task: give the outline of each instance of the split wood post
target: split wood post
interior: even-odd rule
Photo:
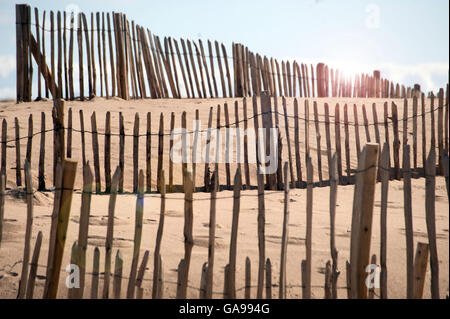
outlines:
[[[139,113],[136,113],[135,116],[134,124],[133,137],[133,193],[135,193],[138,191],[139,167],[139,117]]]
[[[407,298],[412,300],[414,292],[414,245],[412,205],[411,191],[412,193],[411,184],[410,159],[410,145],[405,144],[403,147],[403,179],[404,207],[405,228],[406,238],[406,257],[407,279]]]
[[[346,163],[347,179],[345,180],[345,184],[350,184],[351,182],[350,177],[351,179],[351,164],[350,147],[349,128],[348,111],[348,107],[346,103],[344,106],[344,120],[345,140],[345,149]]]
[[[147,112],[147,119],[146,140],[146,192],[151,192],[151,180],[152,176],[151,171],[151,153],[152,155],[151,148],[152,145],[151,140],[151,135],[152,137],[151,130],[151,112]]]
[[[0,249],[1,247],[2,240],[3,234],[3,224],[4,220],[5,204],[5,190],[6,178],[3,171],[0,171]]]
[[[72,108],[69,108],[68,115],[67,137],[67,149],[66,156],[67,158],[71,158],[72,156],[72,133],[73,135],[72,124],[73,120],[72,119]]]
[[[80,100],[84,102],[84,79],[83,75],[84,71],[83,60],[83,54],[82,25],[82,13],[79,13],[77,17],[78,21],[77,36],[78,51],[79,71],[79,88]],[[43,49],[45,49],[44,40],[45,40],[45,32],[43,32]],[[46,96],[48,99],[47,83],[46,81]],[[45,50],[43,52],[43,57],[45,61]],[[44,20],[45,18],[45,11],[44,13]]]
[[[339,104],[336,104],[335,111],[335,143],[336,147],[337,165],[337,170],[339,178],[339,184],[343,186],[342,165],[342,157],[341,148],[340,121],[340,108]]]
[[[222,159],[221,144],[221,137],[220,133],[221,123],[220,125],[221,120],[220,119],[221,109],[220,105],[217,105],[216,122],[217,123],[216,130],[216,138],[215,153],[215,157],[214,161],[215,165],[214,169],[217,173],[217,180],[219,190],[220,188],[220,182],[219,165],[219,161],[220,163]],[[253,106],[254,110],[254,114],[257,114],[255,113],[256,103],[256,97],[254,97]],[[255,116],[255,120],[257,123],[257,119]]]
[[[366,136],[366,143],[370,143],[371,142],[371,138],[369,128],[369,124],[366,109],[365,104],[363,104],[362,107],[363,117],[364,125]]]
[[[300,188],[303,183],[302,178],[302,174],[300,156],[300,150],[299,129],[299,123],[298,108],[298,104],[297,99],[294,99],[294,121],[295,136],[294,140],[296,163],[297,174],[296,187]]]
[[[288,236],[289,214],[290,191],[289,184],[289,175],[288,170],[290,165],[286,162],[284,165],[284,171],[283,169],[284,177],[284,203],[283,226],[282,237],[281,250],[280,267],[279,290],[279,299],[286,299],[286,269],[287,249],[289,234]]]
[[[28,135],[27,144],[26,155],[26,159],[30,165],[31,166],[32,145],[33,133],[33,119],[32,114],[29,115],[28,126]]]
[[[224,44],[221,44],[222,51],[225,64],[226,75],[228,83],[229,93],[229,97],[231,97],[233,96],[232,92],[233,92],[231,81],[230,71],[229,70],[227,53]]]
[[[25,161],[24,169],[25,171],[25,184],[26,190],[27,212],[25,238],[24,250],[22,262],[22,267],[18,298],[21,299],[25,299],[27,290],[27,283],[29,267],[30,257],[30,250],[32,231],[34,210],[33,199],[33,188],[32,184],[30,163],[27,161]]]
[[[120,299],[121,297],[122,276],[123,270],[123,258],[121,253],[120,250],[117,250],[115,261],[114,273],[113,286],[114,299]]]
[[[144,195],[144,175],[143,170],[140,170],[138,179],[138,185],[136,203],[135,222],[134,244],[132,262],[131,266],[127,292],[127,299],[133,299],[135,294],[135,289],[136,275],[139,257],[140,248],[141,244],[143,223]]]
[[[187,115],[185,111],[184,111],[181,116],[181,125],[182,129],[181,140],[182,146],[181,150],[182,164],[182,175],[183,187],[184,185],[184,180],[186,172],[188,168],[188,153],[187,140],[188,136],[186,132],[187,128],[187,118],[186,120]]]
[[[109,45],[110,60],[111,80],[111,95],[112,97],[116,96],[116,76],[114,58],[112,37],[111,32],[110,13],[108,12],[106,16],[107,22],[108,41]],[[113,22],[114,24],[114,20],[113,19]],[[114,15],[113,18],[114,19]]]
[[[54,143],[53,151],[54,149],[53,156],[53,170],[54,176],[53,174],[54,186],[55,184],[55,176],[56,165],[58,161],[62,162],[65,158],[65,143],[64,124],[65,102],[64,100],[54,99],[53,103],[54,105],[52,110],[52,114],[54,129],[54,140],[53,145]]]
[[[216,216],[216,194],[218,187],[217,172],[214,172],[212,176],[211,183],[210,207],[209,228],[208,256],[208,264],[206,276],[206,282],[205,299],[212,299],[213,277],[214,262],[215,246],[215,238]]]
[[[303,296],[304,299],[311,299],[311,283],[312,261],[312,228],[313,206],[313,167],[312,162],[309,156],[306,158],[307,172],[307,187],[306,220],[306,260],[304,277],[305,281],[305,293]]]
[[[164,116],[162,112],[160,115],[159,132],[158,153],[157,177],[157,192],[161,192],[160,188],[159,187],[163,172],[163,160],[164,140]]]
[[[99,273],[100,255],[100,251],[98,247],[95,247],[94,251],[93,262],[93,269],[92,276],[91,291],[90,298],[93,299],[97,299],[98,297],[98,293]]]
[[[438,112],[437,127],[438,133],[437,131],[438,141],[438,157],[439,169],[438,174],[442,176],[444,175],[444,167],[442,153],[443,155],[444,145],[444,133],[443,129],[444,125],[444,93],[443,89],[440,89],[438,95]]]
[[[248,124],[247,105],[247,98],[243,98],[243,113],[244,131],[245,133],[243,138],[244,144],[244,169],[245,173],[246,189],[250,189],[251,185],[250,174],[249,164],[248,143],[248,136],[247,132],[248,128]]]
[[[78,265],[79,261],[79,251],[77,241],[74,241],[71,250],[70,264],[73,265]],[[72,287],[68,287],[68,299],[74,299],[74,296],[76,293],[78,288]],[[72,283],[77,279],[70,279]],[[70,272],[72,272],[72,270],[70,266],[69,267]],[[75,274],[74,271],[73,274]]]
[[[82,160],[82,164],[83,166],[86,165],[86,161],[85,142],[85,136],[84,123],[84,119],[83,110],[80,110],[79,112],[80,124],[81,142]]]
[[[209,113],[208,126],[207,134],[206,139],[205,154],[205,158],[204,179],[204,184],[205,190],[206,192],[210,191],[210,173],[209,166],[211,161],[210,157],[211,129],[212,125],[213,107],[210,107]]]
[[[91,34],[91,54],[92,72],[93,92],[93,96],[97,96],[96,86],[97,78],[96,68],[95,57],[95,46],[94,39],[95,41],[94,34],[95,30],[94,23],[94,14],[95,13],[91,12],[91,30],[90,28]]]
[[[20,129],[19,122],[17,117],[15,117],[15,134],[16,140],[15,138],[16,158],[16,183],[17,187],[23,186],[22,185],[21,162],[20,147]]]
[[[106,113],[105,122],[105,127],[104,150],[104,159],[105,179],[105,193],[109,194],[111,187],[111,115],[109,111]]]
[[[197,159],[198,153],[198,144],[199,134],[200,126],[199,128],[200,122],[199,115],[199,111],[197,108],[195,111],[195,125],[193,142],[192,147],[192,160],[193,182],[193,190],[195,193],[196,183],[196,174],[197,168],[196,170],[197,165],[198,157]]]
[[[160,255],[161,244],[162,240],[164,225],[165,216],[166,194],[165,181],[164,174],[162,174],[159,187],[160,189],[161,200],[160,207],[160,217],[159,222],[156,239],[154,257],[154,270],[153,274],[152,297],[153,299],[157,298],[159,289],[160,289],[158,280],[161,274],[159,272],[161,267],[160,260],[161,256]]]
[[[89,99],[93,97],[93,79],[92,81],[93,75],[91,61],[92,61],[91,56],[91,50],[89,37],[88,30],[88,26],[86,17],[84,13],[81,13],[82,20],[84,28],[85,39],[86,45],[86,55],[88,66],[88,73],[87,71],[88,76],[88,80],[89,96],[88,94]],[[54,74],[53,70],[51,74]]]
[[[230,144],[229,119],[229,115],[228,104],[224,102],[225,132],[225,161],[226,177],[226,181],[227,189],[231,191],[231,182],[230,161]]]
[[[423,294],[426,276],[428,260],[429,252],[429,244],[425,243],[418,242],[415,255],[414,266],[414,292],[413,299],[423,299]]]
[[[358,117],[357,106],[355,103],[353,106],[355,132],[355,137],[357,156],[357,158],[358,160],[361,152],[361,148],[359,130]]]
[[[382,152],[380,158],[380,165],[379,167],[382,185],[381,186],[381,201],[380,224],[380,265],[381,269],[380,276],[380,299],[387,299],[388,294],[387,285],[387,239],[387,211],[388,197],[390,174],[390,162],[389,145],[386,141],[383,146]]]
[[[264,274],[265,252],[265,214],[264,191],[264,178],[262,174],[257,173],[258,185],[258,219],[257,217],[258,225],[258,245],[259,257],[258,272],[257,299],[262,299],[263,294]]]
[[[248,256],[246,257],[245,266],[245,289],[244,298],[246,299],[250,299],[251,297],[251,262]]]
[[[33,299],[34,290],[39,258],[41,245],[42,241],[42,233],[43,232],[39,231],[37,236],[35,245],[32,258],[30,265],[30,269],[29,276],[27,284],[26,299]]]
[[[119,159],[120,175],[119,179],[118,192],[121,193],[123,192],[124,178],[124,171],[125,159],[124,155],[125,149],[125,137],[124,118],[122,112],[119,112]]]
[[[388,165],[386,166],[389,170],[388,169],[389,175],[389,179],[392,179],[393,177],[393,173],[391,170],[391,165],[390,146],[389,127],[388,106],[389,108],[388,102],[385,102],[384,105],[384,118],[385,138],[385,143],[387,144],[388,160]]]
[[[332,286],[331,279],[331,262],[328,260],[325,267],[325,282],[324,286],[325,294],[324,299],[331,299],[331,284]]]
[[[57,295],[61,267],[67,231],[70,215],[71,204],[76,173],[77,162],[69,160],[63,160],[62,165],[63,170],[62,179],[62,187],[60,203],[56,233],[56,238],[53,256],[53,261],[51,279],[49,283],[48,290],[46,298],[55,299]]]
[[[236,299],[236,260],[237,248],[238,226],[239,222],[240,202],[240,194],[242,186],[242,181],[241,172],[238,167],[234,179],[233,204],[233,211],[232,224],[230,244],[229,259],[228,286],[228,297],[231,299]]]
[[[291,188],[295,188],[295,179],[293,166],[292,159],[292,155],[290,137],[290,132],[288,116],[287,112],[286,101],[285,97],[282,97],[283,111],[284,111],[285,127],[286,141],[288,149],[288,159],[289,163],[290,175]]]
[[[193,245],[194,244],[193,239],[192,233],[193,229],[193,191],[192,172],[188,171],[185,172],[184,183],[185,200],[184,209],[185,213],[184,236],[185,253],[184,260],[184,264],[182,270],[182,276],[181,280],[180,293],[179,297],[182,299],[186,299],[187,293],[187,289],[191,256]]]
[[[270,258],[267,258],[266,263],[266,273],[265,271],[266,277],[266,299],[272,299],[272,268]]]
[[[450,170],[449,163],[449,156],[447,152],[445,150],[443,153],[444,170],[444,174],[446,185],[447,193],[449,201],[450,200],[450,196],[449,177]]]
[[[164,285],[164,277],[163,264],[162,260],[161,255],[159,255],[158,266],[158,287],[156,299],[163,299]]]
[[[97,126],[96,115],[95,110],[92,114],[91,119],[92,140],[93,154],[94,164],[95,186],[96,192],[97,194],[101,193],[101,183],[100,170],[99,149],[98,139]]]
[[[103,65],[105,92],[106,97],[108,100],[110,96],[109,94],[108,73],[106,55],[106,40],[105,33],[108,32],[105,27],[105,14],[106,13],[102,12],[102,25],[101,29],[102,43],[103,51],[102,49]],[[137,39],[134,35],[134,28],[133,29],[133,38]],[[134,26],[134,22],[133,25]]]
[[[271,152],[271,144],[275,143],[277,137],[274,136],[272,127],[274,127],[272,119],[272,113],[271,98],[265,93],[261,93],[261,105],[262,121],[262,125],[266,132],[265,139],[265,154],[262,155],[266,158],[269,156],[270,165],[276,165],[276,160],[277,156],[276,152]],[[266,174],[268,186],[270,190],[277,190],[276,179],[276,173]],[[266,161],[265,159],[264,166],[265,166]]]
[[[373,118],[373,122],[375,134],[375,140],[377,144],[381,145],[379,128],[378,125],[378,117],[376,107],[376,103],[373,103],[372,106]],[[378,171],[377,181],[380,181],[380,171]],[[378,161],[378,167],[380,164]],[[379,158],[379,161],[380,161],[381,158]]]
[[[425,172],[427,156],[427,140],[426,135],[427,131],[426,126],[426,112],[425,107],[426,109],[425,96],[423,92],[421,95],[421,105],[422,129],[422,158],[423,176],[425,176]]]
[[[93,182],[93,176],[91,168],[88,162],[83,167],[83,187],[81,199],[81,204],[79,224],[78,243],[78,265],[80,269],[80,288],[75,290],[75,298],[83,298],[84,287],[85,285],[86,261],[86,255],[88,244],[88,235],[89,223],[91,200],[92,196]]]
[[[330,169],[332,160],[331,141],[330,126],[329,107],[328,103],[324,103],[325,115],[325,126],[326,138],[327,150],[328,168],[329,180],[331,180],[331,171]]]
[[[115,206],[116,202],[119,179],[120,174],[121,170],[120,167],[117,167],[113,176],[110,195],[108,209],[108,214],[107,231],[105,243],[105,263],[104,282],[102,298],[107,300],[109,297],[110,279],[111,271],[111,259],[113,242],[114,230],[114,224]]]
[[[351,299],[352,298],[351,285],[351,266],[349,261],[346,261],[346,276],[347,294],[347,299]]]
[[[242,171],[241,164],[243,157],[242,151],[243,149],[246,145],[242,145],[241,140],[242,142],[243,138],[241,138],[241,132],[239,122],[240,124],[239,115],[239,106],[238,101],[235,101],[234,106],[235,106],[234,110],[235,118],[236,140],[236,158],[237,166],[241,173],[241,177],[242,175]],[[195,148],[197,148],[197,143],[195,143]],[[198,114],[196,112],[196,118]],[[198,120],[197,118],[197,122],[198,124]],[[242,176],[241,179],[242,181]]]
[[[414,94],[413,99],[413,127],[412,131],[413,135],[413,165],[414,171],[416,174],[418,166],[417,155],[418,146],[417,141],[417,126],[418,118],[417,114],[418,110],[418,98],[416,94]]]
[[[1,170],[0,168],[1,173],[5,176],[5,181],[7,174],[6,170],[7,162],[7,151],[6,153],[7,147],[7,123],[6,119],[3,119],[2,123],[2,127],[1,146],[2,146],[1,151]]]
[[[331,276],[330,278],[331,282],[331,299],[337,299],[337,283],[338,277],[340,273],[338,270],[338,252],[336,248],[335,239],[335,224],[336,214],[337,200],[338,180],[338,176],[336,168],[337,166],[337,161],[336,154],[334,154],[332,160],[332,164],[330,168],[331,172],[330,187],[330,249],[332,261]]]
[[[61,197],[63,185],[63,169],[62,164],[59,160],[56,165],[55,186],[55,191],[53,209],[51,217],[51,221],[49,241],[49,245],[47,261],[46,281],[45,283],[43,296],[47,299],[49,285],[52,279],[53,269],[53,265],[55,249],[57,234],[58,218],[61,205]]]
[[[403,133],[402,146],[404,149],[404,146],[408,144],[408,102],[406,98],[404,99],[403,114]],[[402,152],[403,159],[402,160],[402,164],[404,161],[404,156],[405,156],[404,152]]]
[[[351,288],[352,298],[363,299],[367,298],[367,288],[365,284],[366,272],[366,267],[370,262],[370,248],[372,225],[372,218],[378,156],[378,144],[368,143],[364,148],[360,156],[358,166],[358,171],[356,178],[352,219],[350,260],[351,276]]]
[[[439,265],[437,249],[436,229],[435,206],[435,201],[436,197],[435,193],[436,181],[436,157],[434,148],[432,148],[428,156],[425,169],[426,183],[426,199],[425,203],[426,213],[426,220],[428,237],[430,248],[430,258],[431,280],[431,294],[433,299],[440,299],[439,286]]]
[[[395,179],[400,180],[401,177],[400,172],[400,159],[399,155],[400,145],[399,135],[398,120],[398,115],[396,103],[392,102],[392,119],[394,135],[393,147],[394,155],[394,173]]]
[[[143,295],[143,292],[142,283],[144,279],[145,271],[146,270],[149,257],[149,252],[150,251],[146,250],[142,259],[136,278],[137,299],[142,299]],[[159,254],[161,269],[159,269],[159,274],[160,272],[161,276],[160,280],[162,281],[162,264],[161,257]],[[158,294],[159,294],[163,292],[158,292]]]
[[[208,264],[206,261],[202,266],[201,276],[200,287],[200,291],[199,298],[202,299],[206,299],[206,277]]]
[[[316,133],[317,153],[317,165],[319,180],[319,184],[321,188],[323,185],[322,164],[321,143],[321,139],[319,121],[318,114],[317,101],[314,101],[313,104],[314,114],[314,118]],[[345,107],[345,114],[347,114],[346,109]],[[314,81],[311,82],[314,84]]]

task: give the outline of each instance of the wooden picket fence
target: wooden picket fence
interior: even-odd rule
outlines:
[[[348,77],[342,70],[334,69],[320,62],[315,66],[295,61],[280,61],[252,52],[248,47],[234,42],[230,49],[216,41],[207,41],[207,49],[202,40],[194,41],[167,37],[161,38],[145,28],[129,21],[124,13],[91,13],[90,24],[84,12],[75,16],[73,12],[50,12],[49,19],[44,11],[41,19],[38,8],[34,8],[34,19],[29,5],[16,5],[17,101],[31,101],[33,96],[32,87],[33,81],[37,81],[36,99],[53,97],[71,100],[77,99],[75,87],[79,86],[79,100],[99,96],[110,98],[116,96],[124,99],[163,98],[193,98],[242,97],[259,96],[262,91],[271,96],[302,97],[336,97],[411,98],[415,92],[420,92],[420,84],[410,88],[381,77],[380,71],[374,71],[372,75],[363,73]],[[78,80],[74,76],[74,66],[78,63]],[[50,20],[50,29],[46,23],[46,19]],[[38,71],[33,73],[33,63]],[[45,47],[50,43],[50,49]]]
[[[84,291],[87,275],[86,256],[90,209],[94,178],[90,164],[83,166],[83,184],[78,239],[71,248],[71,264],[79,266],[80,286],[69,289],[68,298],[121,298],[122,279],[128,279],[126,298],[143,298],[144,292],[142,285],[150,254],[148,249],[140,260],[143,217],[144,195],[144,171],[139,170],[133,254],[129,277],[124,276],[123,259],[119,248],[116,252],[113,274],[112,267],[115,209],[120,177],[120,166],[116,168],[112,180],[109,203],[103,282],[103,292],[99,295],[100,271],[99,267],[100,249],[95,246],[90,292]],[[390,146],[385,142],[380,155],[379,144],[369,143],[364,146],[358,161],[351,227],[350,258],[346,266],[348,298],[374,298],[375,290],[366,286],[366,265],[376,264],[376,255],[370,255],[371,237],[373,218],[375,186],[377,175],[381,176],[382,189],[381,200],[380,280],[379,295],[382,299],[388,298],[386,256],[387,209],[390,174]],[[411,177],[414,172],[410,167],[410,145],[404,145],[404,166],[402,171],[404,188],[404,209],[406,229],[407,273],[407,298],[423,298],[426,271],[430,260],[432,298],[439,298],[439,263],[436,245],[435,212],[436,154],[433,148],[428,152],[426,166],[426,218],[428,243],[418,243],[414,258],[411,197]],[[77,162],[66,159],[57,163],[56,185],[54,203],[48,242],[49,246],[45,286],[42,297],[54,299],[58,296],[62,259],[65,248]],[[25,171],[27,214],[24,251],[18,298],[33,298],[40,251],[43,239],[42,231],[38,233],[31,258],[31,237],[33,230],[33,196],[34,192],[29,163],[25,161]],[[194,207],[192,170],[186,170],[184,177],[184,236],[185,253],[179,264],[175,298],[186,299],[187,293],[191,255],[193,244],[193,213]],[[272,268],[271,260],[265,258],[265,193],[264,176],[258,173],[258,265],[256,298],[272,298],[272,278],[277,269]],[[336,203],[339,180],[337,157],[335,152],[332,157],[330,188],[330,260],[325,264],[324,298],[337,299],[337,279],[339,275],[337,260],[338,252],[334,244]],[[238,168],[234,177],[231,239],[229,249],[229,262],[225,267],[223,298],[236,299],[236,256],[242,182],[242,171]],[[312,181],[313,167],[311,158],[307,156],[306,241],[306,256],[302,263],[302,298],[311,299],[312,222],[314,205]],[[208,258],[203,266],[198,298],[212,298],[216,217],[217,172],[213,172],[211,183]],[[160,188],[161,211],[155,245],[151,294],[152,298],[164,298],[164,268],[160,249],[164,225],[166,194],[166,187],[163,173]],[[286,258],[289,234],[290,186],[289,162],[283,165],[284,212],[279,275],[279,298],[286,298]],[[251,298],[251,261],[248,256],[245,261],[245,298]],[[2,172],[0,180],[0,236],[2,231],[5,196],[5,176]],[[444,163],[448,195],[449,158],[447,153],[443,158]]]

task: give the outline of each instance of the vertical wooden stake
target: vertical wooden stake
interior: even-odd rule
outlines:
[[[388,294],[387,285],[387,240],[387,212],[388,196],[390,173],[390,161],[389,146],[388,142],[384,142],[383,149],[381,155],[380,166],[379,168],[380,172],[382,185],[381,186],[381,201],[380,224],[380,264],[381,268],[380,277],[380,299],[387,299]]]
[[[429,251],[429,244],[418,242],[415,255],[414,266],[414,292],[413,299],[423,299],[423,294],[426,274],[428,261]]]
[[[93,154],[94,161],[95,183],[96,192],[97,194],[101,193],[101,186],[100,167],[99,152],[98,137],[97,128],[96,115],[95,111],[94,111],[91,117],[92,138]]]
[[[163,172],[163,159],[164,139],[164,116],[162,112],[160,116],[159,131],[159,135],[158,152],[158,156],[157,177],[157,192],[161,192],[160,188],[159,187]]]
[[[365,270],[370,261],[370,248],[372,224],[372,218],[378,156],[378,144],[366,144],[359,158],[358,171],[356,178],[352,219],[351,242],[350,258],[351,268],[351,288],[352,298],[356,298],[363,299],[367,298],[367,288],[365,284],[365,279],[367,275]]]
[[[436,173],[436,157],[434,148],[432,148],[428,156],[425,169],[426,183],[426,199],[425,203],[426,213],[426,220],[429,244],[430,246],[430,257],[431,279],[431,294],[433,299],[440,299],[439,286],[439,264],[437,250],[436,229],[435,206],[435,198],[436,200],[435,191],[436,183],[435,179]]]
[[[120,299],[121,297],[122,276],[123,268],[123,258],[121,253],[120,250],[117,250],[115,261],[114,276],[113,285],[114,299]]]
[[[404,209],[405,226],[406,238],[406,256],[407,278],[407,298],[412,300],[414,292],[414,257],[413,224],[412,206],[411,191],[412,193],[411,184],[410,159],[410,146],[405,144],[403,147],[403,177]]]
[[[258,276],[257,299],[262,299],[263,294],[264,274],[265,250],[265,214],[264,191],[264,180],[263,175],[258,173],[257,175],[258,183],[258,249],[259,253]]]
[[[135,193],[138,191],[138,187],[139,165],[138,161],[139,157],[139,115],[137,112],[135,115],[134,125],[133,136],[133,193]]]
[[[166,194],[164,173],[162,174],[159,187],[160,187],[161,200],[160,211],[160,218],[157,233],[155,246],[154,261],[153,283],[152,296],[153,299],[157,298],[159,289],[160,289],[158,279],[161,274],[159,272],[161,267],[160,262],[160,252],[163,233],[164,226],[165,212],[165,203],[166,199],[165,194]]]
[[[250,299],[251,297],[251,262],[249,258],[250,257],[246,257],[245,268],[245,299]]]
[[[30,271],[27,285],[26,298],[27,299],[33,299],[33,296],[37,271],[39,257],[42,240],[42,233],[43,232],[39,231],[37,236],[32,259],[30,265]]]
[[[270,259],[269,257],[266,261],[266,299],[272,299],[272,268]]]
[[[21,164],[20,145],[20,131],[19,122],[17,117],[15,117],[15,133],[16,141],[15,139],[16,153],[16,183],[17,187],[23,186],[22,185]]]
[[[151,172],[151,112],[147,112],[147,120],[146,141],[146,190],[147,192],[151,192],[151,177],[152,179]]]
[[[93,264],[92,282],[91,285],[91,293],[90,298],[93,299],[97,299],[98,297],[98,293],[99,273],[100,253],[99,247],[95,247],[94,251]]]
[[[211,186],[210,205],[209,231],[208,256],[208,264],[206,278],[206,285],[205,298],[210,299],[212,298],[213,276],[214,263],[215,243],[215,238],[216,216],[216,194],[218,187],[217,173],[215,171],[212,176]]]
[[[287,248],[289,235],[288,234],[289,217],[290,187],[288,170],[290,165],[286,162],[284,165],[284,207],[283,228],[282,235],[281,252],[280,267],[279,290],[279,299],[286,299],[286,270]]]
[[[105,179],[105,193],[109,194],[111,187],[111,115],[109,111],[106,113],[105,122],[105,127],[104,150],[104,159]]]

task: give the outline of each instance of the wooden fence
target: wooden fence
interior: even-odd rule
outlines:
[[[190,126],[184,111],[177,121],[174,111],[170,115],[170,126],[163,112],[156,117],[150,112],[145,114],[145,131],[141,129],[141,114],[135,113],[133,127],[125,127],[127,122],[122,113],[106,112],[103,129],[99,129],[95,110],[90,117],[90,129],[86,122],[82,108],[77,119],[71,108],[65,111],[65,101],[55,100],[52,113],[53,127],[46,125],[47,114],[41,113],[40,131],[34,130],[32,114],[28,119],[28,134],[20,136],[21,123],[16,117],[14,125],[4,119],[2,125],[2,149],[1,170],[8,176],[8,170],[15,170],[15,183],[19,188],[23,183],[23,153],[38,177],[38,189],[43,190],[55,185],[56,159],[70,158],[84,164],[90,161],[94,165],[95,193],[110,192],[112,180],[111,170],[117,162],[120,168],[119,192],[130,191],[136,192],[138,188],[138,173],[140,168],[145,168],[145,192],[158,191],[163,169],[169,174],[165,178],[170,193],[183,191],[181,178],[188,166],[193,170],[194,191],[209,191],[211,172],[217,171],[219,189],[233,189],[230,170],[240,166],[244,177],[243,186],[247,190],[257,186],[254,168],[262,156],[256,156],[258,142],[258,129],[279,128],[278,149],[272,161],[277,161],[278,171],[266,177],[267,188],[282,190],[281,162],[289,161],[291,188],[304,188],[307,184],[305,177],[308,156],[312,158],[317,169],[313,177],[314,186],[330,186],[332,153],[336,151],[338,179],[340,185],[354,184],[358,158],[364,143],[387,143],[391,147],[390,160],[392,167],[391,178],[401,179],[403,149],[400,145],[412,144],[411,157],[414,177],[425,176],[426,152],[430,145],[437,153],[438,174],[443,175],[442,150],[448,150],[448,90],[445,98],[442,88],[437,98],[425,99],[424,95],[410,99],[387,101],[378,105],[373,103],[370,117],[365,104],[352,106],[336,104],[330,111],[329,103],[306,99],[301,107],[298,99],[270,98],[264,94],[258,98],[235,100],[233,109],[226,103],[215,108],[210,106],[208,115],[195,110],[195,120],[207,119],[202,126],[198,121]],[[189,153],[189,159],[183,157],[183,163],[174,163],[171,152],[181,135],[181,149]],[[236,143],[227,129],[241,128],[243,133],[255,128],[255,134],[235,135]],[[39,137],[37,160],[32,159],[34,141]],[[211,129],[216,129],[222,137],[219,145],[217,135],[213,136]],[[176,131],[175,121],[180,124],[185,133]],[[132,175],[132,190],[126,186]],[[53,147],[53,153],[49,152],[48,144]],[[53,139],[49,141],[48,134],[53,134]],[[247,110],[251,102],[253,111]],[[186,138],[192,142],[186,146]],[[215,113],[216,125],[212,124]],[[379,173],[377,180],[382,181]],[[72,151],[73,145],[77,151]]]
[[[17,101],[31,101],[33,96],[32,87],[33,81],[37,81],[36,99],[53,97],[68,100],[91,98],[95,96],[110,98],[116,96],[124,99],[159,98],[193,98],[242,97],[259,96],[262,91],[271,96],[302,97],[340,97],[411,98],[415,92],[420,92],[420,85],[410,88],[381,77],[380,71],[375,71],[371,74],[359,74],[352,77],[344,74],[342,70],[334,69],[321,62],[315,66],[295,61],[280,61],[252,52],[248,47],[234,42],[230,49],[216,41],[194,41],[167,37],[163,39],[131,21],[122,13],[91,13],[90,24],[84,12],[75,16],[73,12],[43,12],[42,18],[36,7],[33,16],[29,5],[16,5]]]
[[[79,267],[80,287],[69,288],[69,298],[121,298],[122,279],[128,279],[126,298],[144,298],[143,280],[149,257],[149,250],[140,258],[143,218],[145,176],[143,170],[139,171],[132,264],[129,277],[123,274],[123,257],[117,248],[113,273],[112,258],[114,231],[115,207],[120,177],[120,166],[116,169],[112,180],[108,211],[108,216],[103,283],[103,291],[99,294],[99,270],[100,248],[95,246],[92,273],[87,273],[86,256],[91,199],[94,181],[91,165],[83,166],[83,185],[78,238],[71,248],[71,264]],[[386,255],[388,242],[386,238],[387,226],[388,189],[390,180],[389,145],[385,142],[380,155],[379,144],[369,143],[364,146],[358,161],[351,227],[350,258],[346,267],[348,298],[375,298],[375,289],[366,284],[366,265],[376,265],[376,257],[371,249],[375,186],[377,175],[381,177],[382,188],[381,201],[381,216],[380,265],[381,271],[379,293],[380,299],[388,298]],[[428,152],[426,166],[426,219],[428,243],[418,243],[414,258],[411,197],[411,177],[414,172],[409,166],[411,151],[410,145],[404,145],[404,167],[402,171],[404,188],[404,210],[406,230],[407,278],[407,298],[423,298],[426,271],[430,260],[432,298],[439,298],[439,262],[436,243],[435,191],[436,185],[436,154],[433,148]],[[76,162],[64,159],[62,163],[58,162],[53,214],[48,240],[49,250],[43,298],[57,298],[58,294],[59,278],[70,216],[71,202],[74,185]],[[163,262],[160,249],[163,235],[166,195],[164,177],[160,180],[161,202],[160,216],[155,245],[151,294],[152,298],[163,298],[164,284],[176,284],[176,298],[186,298],[188,285],[193,239],[193,213],[194,207],[192,170],[186,170],[184,176],[184,239],[185,253],[179,264],[177,283],[165,282]],[[272,298],[273,274],[279,271],[278,298],[286,298],[287,281],[286,274],[286,258],[288,243],[290,196],[289,162],[283,164],[284,212],[279,269],[274,269],[270,260],[265,258],[265,191],[263,175],[258,175],[258,258],[256,298]],[[31,237],[33,230],[33,188],[29,163],[25,161],[27,216],[24,251],[18,298],[30,298],[37,297],[34,293],[36,276],[43,236],[42,232],[38,233],[32,257],[31,252]],[[337,299],[337,279],[340,273],[337,264],[337,250],[334,243],[337,190],[339,182],[337,153],[333,153],[330,185],[330,258],[325,265],[324,298]],[[242,175],[238,167],[234,178],[232,227],[229,251],[229,262],[225,267],[223,298],[236,299],[236,251],[241,197]],[[208,259],[202,267],[200,287],[193,287],[199,291],[199,298],[212,298],[213,273],[215,245],[217,175],[214,171],[211,183]],[[309,156],[307,160],[306,235],[306,255],[302,263],[302,298],[311,299],[311,281],[313,194],[312,180],[313,170],[312,160]],[[245,298],[251,298],[251,262],[248,256],[245,261]],[[2,231],[5,196],[5,177],[2,173],[0,180],[0,236]],[[443,159],[446,168],[447,196],[449,158],[447,153]],[[91,292],[85,291],[85,285],[91,275]]]

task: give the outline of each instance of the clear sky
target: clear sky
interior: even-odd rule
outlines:
[[[75,7],[86,13],[94,11],[113,11],[126,13],[128,18],[162,36],[218,40],[226,44],[237,42],[245,44],[254,52],[280,59],[295,59],[300,62],[313,63],[324,62],[333,67],[338,67],[351,73],[379,69],[383,76],[408,85],[419,83],[427,90],[434,90],[448,82],[449,56],[449,0],[443,0],[219,0],[65,0],[61,1],[39,0],[28,0],[28,4],[41,10],[70,10]],[[15,97],[15,4],[24,1],[0,0],[0,98]]]

